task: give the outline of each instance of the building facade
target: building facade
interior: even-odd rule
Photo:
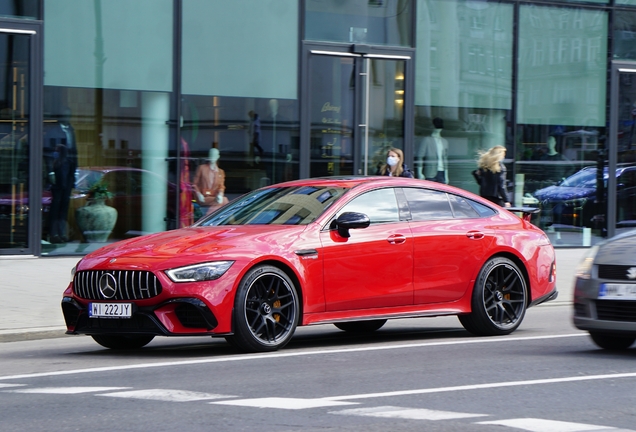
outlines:
[[[338,175],[374,175],[391,147],[403,149],[406,163],[419,178],[430,178],[429,168],[444,174],[436,179],[478,194],[473,174],[479,153],[497,145],[505,146],[508,187],[512,204],[542,208],[533,221],[547,232],[555,246],[586,247],[636,225],[636,0],[148,0],[0,0],[0,255],[83,255],[109,242],[189,225],[222,203],[258,187],[299,178]],[[437,134],[448,147],[444,158],[429,149],[431,134]]]

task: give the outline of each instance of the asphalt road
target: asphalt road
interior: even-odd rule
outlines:
[[[455,317],[446,317],[390,321],[383,329],[368,337],[352,336],[327,325],[299,329],[289,346],[276,353],[243,355],[234,351],[224,340],[204,338],[173,339],[159,338],[143,349],[124,353],[103,349],[86,336],[3,343],[0,359],[0,431],[114,430],[329,431],[565,431],[636,430],[635,414],[636,348],[617,354],[596,349],[587,335],[572,327],[570,305],[544,305],[530,309],[522,326],[511,336],[479,339],[465,332]]]

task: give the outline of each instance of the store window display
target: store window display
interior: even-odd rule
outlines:
[[[193,182],[197,197],[198,203],[209,213],[228,203],[228,198],[224,195],[225,189],[225,171],[218,166],[218,162],[220,157],[220,151],[216,148],[210,149],[208,159],[206,163],[199,165],[195,174]]]

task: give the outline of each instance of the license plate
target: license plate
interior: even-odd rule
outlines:
[[[132,315],[132,303],[89,303],[88,313],[90,318],[130,318]]]
[[[625,284],[605,283],[600,286],[598,297],[600,299],[627,300],[636,300],[636,284]]]

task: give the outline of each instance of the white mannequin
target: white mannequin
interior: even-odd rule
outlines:
[[[220,151],[216,148],[211,148],[209,152],[209,163],[211,167],[214,171],[218,170],[217,161],[219,160],[220,156]],[[221,204],[223,201],[223,193],[221,190],[217,195],[217,203]]]
[[[550,156],[553,156],[557,154],[558,153],[555,148],[556,146],[556,141],[555,137],[551,136],[548,139],[547,145],[548,147],[548,153],[546,153]]]

